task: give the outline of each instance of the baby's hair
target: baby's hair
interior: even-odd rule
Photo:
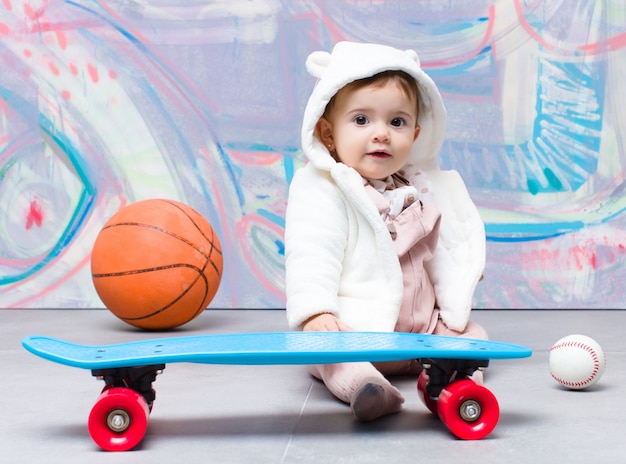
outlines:
[[[380,88],[392,82],[399,86],[399,87],[406,97],[415,99],[416,103],[416,122],[419,116],[419,91],[417,85],[416,80],[406,72],[398,70],[389,70],[378,73],[372,76],[351,82],[345,86],[333,96],[327,105],[323,114],[324,118],[328,119],[335,105],[337,95],[341,92],[346,91],[355,91],[365,87],[372,86],[376,88]]]

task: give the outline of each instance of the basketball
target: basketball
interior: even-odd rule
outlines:
[[[223,264],[221,245],[211,224],[199,213],[187,205],[173,200],[151,199],[137,202],[124,207],[110,218],[99,233],[94,244],[91,259],[91,271],[95,288],[104,305],[117,317],[133,326],[149,330],[163,330],[177,327],[190,321],[203,312],[217,292],[221,279]]]

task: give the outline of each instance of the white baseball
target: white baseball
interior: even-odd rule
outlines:
[[[584,389],[596,383],[604,372],[606,363],[603,348],[593,339],[585,335],[575,334],[564,337],[557,341],[550,350],[549,358],[550,374],[557,382],[570,389],[577,390]]]

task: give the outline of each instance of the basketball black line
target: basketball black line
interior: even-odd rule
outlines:
[[[209,224],[212,236],[211,238],[207,237],[202,229],[188,213],[186,209],[182,208],[179,204],[166,200],[160,200],[166,203],[177,209],[186,216],[200,234],[210,245],[210,250],[208,255],[203,255],[206,259],[201,273],[205,281],[205,294],[200,305],[194,313],[194,318],[206,309],[202,304],[209,292],[209,284],[204,273],[209,262],[219,279],[221,281],[221,272],[217,267],[211,258],[213,251],[217,251],[221,256],[222,254],[221,248],[216,247],[215,242],[216,234],[214,228]]]
[[[189,215],[187,210],[183,208],[178,204],[174,202],[166,200],[160,200],[166,203],[177,209],[186,216],[200,234],[210,245],[210,250],[208,255],[203,255],[206,259],[203,267],[202,268],[202,275],[205,276],[204,271],[205,273],[206,268],[209,263],[218,277],[221,281],[221,272],[211,258],[214,251],[222,255],[221,247],[217,247],[215,244],[216,234],[215,229],[209,224],[212,236],[210,238],[206,236],[204,232],[194,219]],[[209,292],[209,284],[205,277],[205,296],[202,301],[204,301]],[[207,308],[201,305],[194,314],[194,318]],[[188,207],[192,209],[194,208]]]
[[[210,258],[213,251],[217,251],[221,256],[222,254],[221,247],[216,247],[214,240],[216,234],[214,229],[211,224],[212,237],[210,238],[205,235],[203,231],[192,217],[188,213],[185,209],[181,208],[179,204],[166,200],[160,200],[171,205],[176,208],[184,214],[194,226],[199,233],[205,238],[210,245],[211,249],[208,254],[207,258],[211,263],[218,276],[222,277],[220,272]]]
[[[181,241],[187,245],[191,246],[195,250],[199,252],[205,258],[209,256],[196,247],[194,243],[181,236],[177,234],[153,225],[137,222],[119,222],[117,223],[106,226],[102,229],[103,231],[114,227],[130,226],[148,229],[161,233]],[[214,248],[214,244],[210,241],[211,248]]]
[[[175,263],[177,264],[172,264],[154,267],[148,268],[116,272],[92,274],[92,278],[115,277],[129,275],[145,273],[173,268],[183,267],[187,267],[191,268],[195,270],[200,270],[200,268],[196,266],[186,263]]]
[[[125,271],[120,273],[98,274],[92,276],[96,278],[105,277],[118,277],[128,275],[144,273],[159,270],[165,270],[173,268],[186,267],[195,270],[197,274],[196,278],[192,282],[187,289],[178,295],[173,301],[151,313],[138,317],[122,317],[123,320],[134,321],[150,318],[167,310],[183,298],[191,289],[200,278],[202,278],[204,282],[204,294],[200,303],[200,306],[204,302],[208,292],[208,282],[205,276],[199,267],[184,263],[180,263],[182,264],[162,266],[145,270]],[[194,317],[200,312],[197,308],[194,312]]]

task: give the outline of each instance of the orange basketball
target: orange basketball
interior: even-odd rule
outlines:
[[[91,260],[92,277],[98,295],[109,310],[119,318],[134,326],[151,330],[169,329],[185,324],[203,312],[218,291],[223,267],[222,251],[218,238],[209,222],[191,207],[177,201],[160,199],[138,201],[123,208],[110,218],[99,233],[94,245]]]

